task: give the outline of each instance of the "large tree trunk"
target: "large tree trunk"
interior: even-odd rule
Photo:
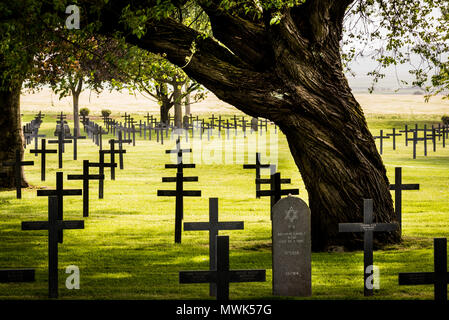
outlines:
[[[176,81],[175,81],[173,86],[173,90],[174,112],[174,116],[175,126],[178,128],[182,128],[182,85]]]
[[[1,172],[5,172],[6,176],[2,177],[0,174],[0,187],[10,188],[15,186],[15,177],[13,167],[2,167],[3,162],[16,162],[15,153],[17,149],[21,150],[22,158],[24,153],[23,144],[24,143],[21,122],[20,103],[21,83],[10,83],[6,80],[0,84],[0,166],[2,168]],[[28,185],[22,169],[22,179],[21,183],[23,187],[27,187]]]
[[[222,11],[218,5],[219,1],[203,1],[201,5],[209,17],[214,36],[217,40],[200,37],[199,33],[172,19],[165,19],[148,25],[148,32],[142,37],[128,36],[127,41],[152,52],[165,54],[172,63],[182,66],[188,76],[202,84],[219,98],[253,117],[267,118],[275,122],[286,136],[294,159],[307,188],[312,215],[312,249],[324,250],[333,245],[343,245],[354,248],[361,247],[363,234],[338,234],[338,222],[363,222],[363,198],[373,199],[375,222],[391,222],[396,221],[386,171],[369,130],[362,110],[353,95],[343,72],[340,53],[344,15],[353,0],[307,0],[303,3],[284,10],[278,24],[271,24],[272,14],[266,11],[261,19],[238,12]],[[377,233],[375,238],[378,245],[400,241],[400,232]],[[105,27],[111,26],[117,17],[107,16]],[[192,42],[195,42],[196,52],[191,56]],[[191,57],[189,64],[185,64],[186,57]],[[113,15],[113,10],[106,13]]]
[[[81,77],[78,81],[77,87],[72,88],[73,108],[73,118],[74,124],[73,135],[78,137],[79,135],[80,137],[80,129],[79,108],[79,99],[82,89],[83,81]]]
[[[185,97],[185,102],[184,100],[185,106],[185,115],[188,116],[191,114],[191,104],[190,93],[188,93]]]
[[[171,104],[163,103],[160,108],[160,122],[165,124],[169,124],[169,112],[172,106]]]

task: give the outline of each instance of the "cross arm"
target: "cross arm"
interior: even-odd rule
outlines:
[[[41,149],[34,149],[30,150],[30,153],[57,153],[57,150],[51,149],[39,150]]]
[[[165,150],[166,155],[167,154],[171,154],[181,152],[183,153],[192,152],[192,151],[191,147],[190,149],[182,149],[176,150],[178,149],[174,150]]]
[[[82,175],[68,175],[67,178],[69,180],[82,180],[86,179],[91,180],[100,180],[104,179],[104,174],[93,174],[91,175],[86,175],[88,176]]]
[[[216,272],[212,271],[180,271],[179,274],[179,283],[207,283],[216,282]]]
[[[49,226],[49,225],[48,221],[23,221],[21,225],[22,230],[48,230]]]
[[[283,195],[290,195],[288,194],[295,195],[299,195],[299,189],[283,189],[285,190],[281,190],[280,194]]]
[[[229,278],[230,282],[261,282],[266,281],[266,270],[232,270],[228,273],[230,273]]]
[[[82,190],[80,189],[65,189],[61,191],[64,196],[71,196],[82,195]],[[37,196],[51,196],[58,195],[58,190],[37,190]]]
[[[184,225],[184,231],[205,231],[210,230],[210,223],[208,222],[185,222]]]
[[[101,152],[109,154],[112,153],[117,154],[122,153],[126,153],[126,150],[117,150],[113,149],[115,150],[101,150]]]
[[[165,168],[168,169],[172,169],[180,167],[185,168],[195,168],[195,164],[186,164],[180,163],[182,164],[165,164]]]
[[[401,184],[399,187],[395,184],[390,184],[390,190],[395,190],[399,189],[402,190],[419,190],[419,184]]]
[[[162,177],[162,182],[175,182],[177,181],[177,177]],[[188,182],[194,182],[198,181],[198,177],[183,177],[183,180],[181,181]]]
[[[435,281],[435,277],[434,273],[430,272],[426,272],[422,273],[399,273],[399,278],[398,276],[399,284],[400,285],[416,285],[433,284]]]
[[[89,167],[117,167],[117,163],[89,163]]]

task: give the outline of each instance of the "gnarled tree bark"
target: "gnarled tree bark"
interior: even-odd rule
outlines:
[[[5,79],[0,85],[0,163],[1,171],[7,174],[4,176],[0,176],[0,187],[7,188],[11,188],[16,185],[15,176],[13,167],[7,166],[5,167],[1,165],[5,162],[15,162],[16,158],[16,150],[21,149],[22,158],[24,153],[23,144],[24,142],[23,137],[21,121],[20,102],[21,84],[16,81],[9,81]],[[28,185],[22,170],[21,181],[22,187],[27,187]]]

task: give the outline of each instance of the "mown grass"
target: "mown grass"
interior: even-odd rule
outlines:
[[[174,189],[174,184],[160,182],[162,176],[174,176],[174,170],[164,169],[164,164],[171,162],[164,150],[174,147],[174,140],[166,140],[164,145],[156,143],[153,135],[153,141],[139,139],[135,147],[126,146],[125,170],[117,170],[115,181],[111,181],[106,169],[105,198],[98,200],[97,182],[91,182],[90,205],[90,217],[85,219],[85,229],[65,231],[64,242],[59,248],[60,299],[209,299],[207,284],[178,284],[179,270],[208,270],[208,237],[206,232],[183,232],[182,244],[174,244],[174,198],[156,196],[158,189]],[[380,288],[371,299],[433,299],[433,286],[398,286],[398,272],[433,271],[433,238],[449,236],[448,170],[449,166],[449,147],[442,150],[440,141],[436,153],[430,150],[427,157],[423,157],[422,144],[418,148],[418,158],[413,161],[411,145],[405,148],[403,137],[398,137],[398,149],[393,152],[391,139],[385,142],[383,156],[390,180],[394,182],[394,167],[403,166],[403,183],[420,183],[420,191],[408,191],[403,194],[403,242],[374,252],[374,260],[380,271]],[[208,197],[219,197],[219,217],[221,221],[244,220],[245,231],[221,231],[220,235],[230,235],[230,264],[232,269],[267,269],[267,282],[231,284],[230,299],[279,299],[271,294],[271,230],[268,198],[255,199],[254,170],[243,170],[241,164],[227,162],[207,163],[207,135],[203,135],[203,158],[199,161],[198,155],[189,156],[190,161],[196,159],[197,169],[185,169],[186,176],[199,176],[199,182],[185,183],[187,190],[202,190],[202,198],[185,198],[184,221],[208,221]],[[23,200],[16,200],[14,190],[1,190],[0,195],[0,268],[36,267],[36,283],[0,284],[0,299],[47,299],[47,231],[21,231],[21,221],[45,220],[47,216],[47,197],[36,197],[36,188],[54,188],[57,169],[57,156],[49,155],[47,165],[47,181],[40,182],[40,158],[29,153],[31,145],[27,149],[26,160],[35,160],[35,166],[24,168],[31,187],[23,190]],[[363,252],[312,253],[312,299],[363,299]],[[278,144],[278,167],[283,177],[290,177],[294,186],[300,188],[300,196],[307,202],[307,195],[299,173],[289,152],[285,137],[279,133]],[[68,174],[81,173],[83,159],[98,161],[98,148],[89,140],[79,140],[78,161],[72,160],[72,147],[68,144],[64,158],[64,178]],[[368,122],[373,134],[377,135],[380,129],[398,128],[414,122],[431,124],[439,121],[437,116],[414,118],[394,116],[369,116]],[[64,201],[64,219],[71,220],[82,218],[82,197],[66,197]],[[76,264],[80,270],[81,290],[66,290],[65,285],[65,267]],[[245,161],[254,162],[254,137],[248,132],[247,144],[236,144],[237,149],[245,148]],[[55,125],[55,114],[47,114],[39,132],[52,138]],[[65,188],[81,188],[81,182],[64,180]],[[23,122],[31,121],[33,114],[25,113]],[[229,142],[222,133],[222,146],[229,146]],[[208,118],[211,114],[205,114],[200,117]]]

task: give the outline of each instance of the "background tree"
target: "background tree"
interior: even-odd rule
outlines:
[[[132,91],[138,91],[148,98],[156,100],[160,106],[160,121],[164,123],[169,123],[169,111],[174,107],[174,118],[175,124],[178,128],[182,127],[182,100],[192,95],[192,99],[189,104],[198,102],[205,98],[205,89],[198,83],[189,79],[182,69],[172,64],[161,56],[153,54],[135,47],[128,48],[129,58],[127,61],[126,68],[128,76],[124,82],[114,83],[118,89],[122,89],[126,88]]]
[[[23,138],[20,108],[20,96],[22,85],[31,67],[34,54],[42,48],[42,44],[50,35],[39,27],[43,20],[50,24],[55,18],[53,14],[47,15],[42,2],[30,0],[0,2],[0,129],[0,163],[15,160],[15,152],[18,148],[23,155]],[[6,168],[1,169],[6,173],[6,177],[0,177],[0,187],[11,187],[15,184],[13,170]],[[22,172],[21,180],[22,186],[29,186]]]
[[[80,134],[79,115],[79,98],[82,91],[86,89],[94,90],[96,93],[100,93],[110,81],[124,81],[126,76],[117,66],[116,62],[120,59],[124,59],[126,55],[124,47],[117,41],[107,38],[96,36],[86,35],[82,30],[78,32],[66,31],[59,33],[59,37],[57,41],[48,42],[34,57],[34,67],[30,73],[25,84],[29,88],[35,89],[40,88],[45,85],[49,85],[54,92],[59,95],[59,100],[70,95],[73,99],[73,117],[74,123],[73,134],[79,136]]]

